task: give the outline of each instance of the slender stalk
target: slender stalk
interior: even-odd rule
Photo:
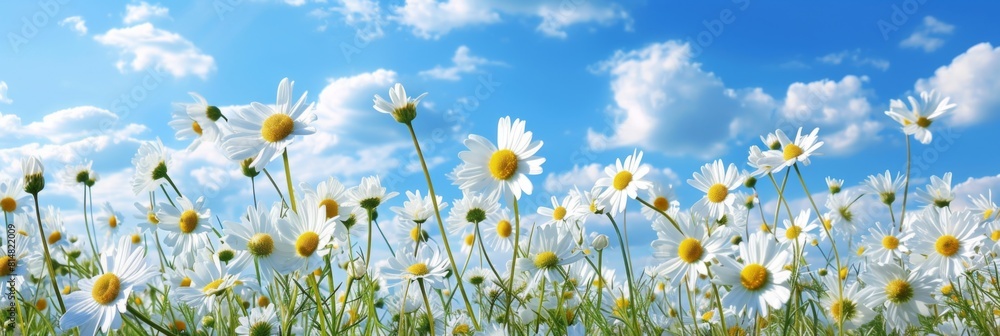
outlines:
[[[427,182],[430,196],[433,205],[438,226],[442,236],[442,240],[452,268],[453,274],[455,274],[459,289],[471,320],[476,330],[481,329],[479,324],[475,316],[474,311],[466,293],[463,282],[450,246],[444,226],[437,199],[433,186],[432,180],[413,127],[411,123],[406,123],[412,139]]]
[[[97,251],[95,242],[92,237],[89,222],[87,216],[87,195],[88,195],[86,186],[84,186],[84,195],[83,204],[85,225],[86,231],[88,235],[88,240],[90,243],[92,252],[93,252],[95,260],[99,260],[98,251]],[[95,224],[94,232],[96,235],[96,222]],[[97,263],[99,268],[101,268],[100,263]]]
[[[907,159],[906,166],[906,175],[904,183],[904,188],[902,206],[901,214],[899,222],[899,232],[902,232],[906,213],[906,209],[908,196],[908,189],[910,180],[911,168],[911,148],[909,136],[904,135],[906,142]]]
[[[282,203],[286,206],[284,207],[288,207],[288,203],[287,203],[283,194],[275,181],[272,176],[268,171],[266,168],[262,169],[262,170],[268,178],[272,185],[279,195],[279,197],[282,201]]]
[[[127,307],[127,311],[138,318],[141,321],[146,324],[155,329],[159,332],[169,336],[175,336],[176,334],[157,324],[152,321],[146,316],[141,312],[129,305]]]
[[[172,187],[175,192],[179,197],[183,197],[182,193],[180,192],[178,188],[174,182],[169,176],[165,174],[165,178],[167,181]]]
[[[729,331],[725,320],[725,316],[721,302],[717,285],[712,281],[712,287],[718,311],[718,312],[723,330],[724,333],[728,335]],[[709,280],[714,278],[710,268],[707,268],[707,273]]]
[[[395,254],[389,242],[380,227],[380,226],[377,221],[374,221],[375,226],[378,230],[385,243],[386,243],[391,255],[395,258]],[[415,248],[415,252],[416,254],[416,250]]]
[[[282,155],[285,169],[286,181],[292,210],[297,213],[297,210],[294,191],[292,181],[288,156],[286,148]]]
[[[618,226],[613,217],[610,213],[606,213],[606,216],[610,219],[618,237],[618,238],[623,255],[623,260],[626,270],[626,274],[630,291],[630,295],[639,295],[638,291],[636,291],[635,284],[633,279],[631,262],[626,252],[627,248],[622,237],[622,234],[618,227]],[[630,304],[627,306],[632,311],[635,327],[638,328],[638,323],[635,311],[634,305]]]
[[[34,200],[38,229],[41,236],[45,261],[50,276],[51,284],[57,298],[60,308],[60,313],[65,313],[66,309],[57,282],[56,277],[48,246],[48,241],[43,229],[39,208],[38,196],[37,193],[32,194]]]
[[[669,215],[665,212],[657,208],[653,205],[644,200],[640,196],[635,199],[642,204],[666,217],[675,228],[679,232],[683,234],[683,230],[682,230],[677,222]]]
[[[841,278],[840,273],[842,265],[837,247],[836,242],[829,229],[826,225],[821,225],[827,235],[830,239],[833,252],[837,265],[838,294],[837,298],[843,298],[844,279]],[[819,210],[808,189],[798,166],[797,163],[793,165],[803,188],[811,204],[818,215],[821,213]],[[844,334],[843,325],[843,320],[837,322],[840,336]],[[904,202],[904,208],[905,206],[905,200]]]
[[[367,245],[366,252],[364,256],[366,265],[370,265],[370,261],[372,248],[373,243],[372,242],[373,235],[372,224],[372,217],[374,212],[373,209],[367,209],[367,214],[368,220]]]
[[[511,266],[510,273],[509,271],[508,288],[513,289],[513,285],[516,272],[516,263],[519,250],[520,224],[519,208],[517,198],[513,198],[513,207],[515,223],[515,228],[513,232],[514,236],[514,244],[512,253]],[[513,296],[509,295],[507,299],[507,308],[505,313],[508,323],[510,319],[513,301]],[[529,247],[530,245],[530,239],[529,241]]]
[[[418,284],[420,288],[421,294],[423,298],[427,312],[427,316],[429,325],[430,334],[434,334],[434,318],[429,301],[425,288],[424,283],[422,278],[418,279]]]

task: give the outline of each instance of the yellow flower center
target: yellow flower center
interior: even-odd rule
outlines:
[[[919,127],[923,128],[927,128],[931,125],[932,121],[926,117],[921,116],[917,119],[916,123]]]
[[[193,280],[188,277],[184,277],[180,282],[180,287],[190,287],[192,282],[192,281]]]
[[[848,268],[844,267],[839,270],[839,276],[841,280],[845,280],[847,278],[849,270]]]
[[[117,227],[118,225],[118,221],[116,216],[113,215],[109,217],[108,222],[109,227],[113,229]]]
[[[947,284],[943,286],[942,285],[941,292],[944,295],[949,295],[951,294],[953,290],[953,286],[951,284]]]
[[[699,261],[703,253],[703,248],[699,240],[690,237],[685,239],[678,245],[678,254],[679,258],[688,263],[693,263]]]
[[[41,298],[36,301],[35,306],[38,311],[42,311],[46,309],[47,307],[47,300],[43,298]]]
[[[513,228],[510,222],[506,220],[502,220],[497,224],[496,229],[497,235],[501,238],[509,238],[512,233]]]
[[[624,190],[628,186],[631,181],[632,183],[633,176],[631,172],[623,170],[624,171],[619,172],[614,176],[613,181],[613,187],[617,190]]]
[[[986,209],[983,214],[983,220],[987,220],[988,219],[993,215],[994,211],[994,209]]]
[[[182,321],[178,320],[176,320],[171,323],[168,324],[168,327],[173,330],[181,331],[186,330],[186,323]]]
[[[828,231],[832,229],[832,220],[828,218],[823,218],[822,217],[821,222],[825,229],[826,230]]]
[[[464,242],[466,246],[472,246],[475,242],[475,235],[473,234],[469,234],[464,237]]]
[[[137,244],[141,243],[142,239],[142,237],[138,234],[132,234],[131,237],[131,241],[133,244]]]
[[[888,283],[885,288],[886,297],[893,303],[901,303],[906,302],[912,298],[914,292],[910,284],[904,280],[900,279],[895,279]]]
[[[223,279],[218,279],[211,282],[204,287],[203,287],[202,291],[205,293],[211,294],[211,292],[216,291],[224,281]]]
[[[592,281],[592,285],[597,288],[600,289],[602,289],[605,285],[605,283],[600,276],[598,276]]]
[[[716,183],[710,187],[707,193],[707,197],[710,202],[716,203],[720,203],[724,201],[728,195],[729,189],[724,185],[720,183]]]
[[[629,300],[626,298],[622,297],[616,299],[615,302],[616,307],[620,309],[624,309],[628,307],[630,304]]]
[[[116,300],[118,297],[120,289],[120,280],[114,273],[106,273],[101,276],[93,283],[92,296],[95,302],[102,305],[107,305]]]
[[[770,227],[766,224],[761,224],[760,226],[760,230],[761,232],[770,233]]]
[[[740,281],[743,287],[744,287],[748,290],[752,291],[760,289],[766,285],[770,276],[768,269],[760,264],[749,264],[744,267],[740,274]]]
[[[48,243],[51,245],[56,243],[62,239],[62,235],[60,231],[54,231],[49,235],[48,239]]]
[[[890,235],[885,235],[882,240],[882,244],[884,248],[890,250],[894,250],[898,248],[899,242],[898,238],[894,236]]]
[[[200,125],[197,121],[193,121],[191,126],[193,131],[198,135],[201,136],[203,132],[203,131]]]
[[[319,206],[325,206],[326,219],[334,218],[334,217],[338,216],[339,212],[339,204],[335,201],[331,199],[325,199],[319,203]]]
[[[462,335],[471,334],[471,330],[469,326],[469,325],[462,323],[463,324],[459,324],[452,329],[452,335]]]
[[[512,177],[516,173],[518,165],[518,159],[515,153],[508,149],[500,149],[492,154],[488,163],[488,167],[493,177],[499,180],[506,180]]]
[[[300,235],[296,240],[295,247],[297,252],[300,256],[307,257],[312,256],[317,249],[319,244],[319,238],[318,234],[312,231],[308,231]]]
[[[990,238],[994,241],[1000,241],[1000,230],[994,230],[991,234]]]
[[[267,307],[270,303],[270,301],[268,297],[264,296],[259,296],[257,300],[257,306],[260,307]]]
[[[797,239],[801,232],[801,228],[797,225],[793,225],[786,230],[786,235],[785,233],[786,238],[790,240],[794,240]]]
[[[158,224],[159,224],[159,220],[155,213],[151,212],[148,212],[147,215],[147,221],[155,225]]]
[[[419,262],[407,267],[406,271],[411,274],[417,276],[423,276],[429,274],[429,270],[426,264],[421,262]]]
[[[557,265],[559,260],[555,253],[550,251],[545,251],[537,254],[534,260],[534,265],[540,269],[549,268]]]
[[[830,309],[831,314],[835,321],[842,321],[849,320],[853,318],[856,312],[857,307],[855,303],[849,300],[843,299],[844,300],[839,300],[833,303]]]
[[[711,320],[714,315],[714,311],[709,310],[702,315],[702,320],[706,322]]]
[[[269,142],[278,142],[287,138],[294,131],[294,122],[290,116],[281,113],[277,113],[268,117],[262,124],[261,133],[263,139]]]
[[[2,199],[0,199],[0,209],[2,209],[4,213],[5,212],[10,213],[16,210],[17,208],[17,201],[10,197],[5,197]]]
[[[564,219],[567,213],[567,211],[565,207],[559,206],[560,207],[556,207],[553,211],[553,219],[557,221],[560,221]]]
[[[273,252],[274,247],[274,243],[273,238],[268,234],[262,233],[258,233],[253,235],[247,244],[247,248],[251,254],[257,257],[265,257],[269,255]]]
[[[183,233],[191,233],[196,229],[199,222],[199,216],[197,212],[193,210],[187,210],[182,213],[180,217],[179,224],[180,228]]]
[[[783,159],[786,161],[796,158],[804,153],[804,150],[796,144],[789,144],[783,148]]]
[[[935,248],[938,253],[944,256],[949,257],[957,253],[960,247],[960,243],[958,239],[951,235],[944,235],[937,239],[935,244]]]
[[[665,197],[661,196],[658,197],[653,200],[653,206],[657,209],[664,212],[668,210],[670,206],[669,202]]]
[[[10,275],[14,271],[17,261],[13,258],[6,255],[0,257],[0,277],[4,277]]]
[[[423,241],[423,233],[419,226],[417,226],[412,229],[411,228],[410,235],[411,239],[415,242],[419,242]]]

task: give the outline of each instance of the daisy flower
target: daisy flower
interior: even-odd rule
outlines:
[[[386,188],[382,186],[378,176],[363,177],[359,186],[352,188],[347,191],[348,199],[348,205],[358,206],[364,209],[371,211],[386,201],[398,195],[398,192],[386,192]]]
[[[883,227],[879,222],[875,222],[875,227],[869,229],[870,235],[865,236],[862,241],[862,244],[865,248],[864,254],[869,255],[872,261],[878,263],[893,263],[897,259],[904,259],[908,256],[910,251],[905,245],[914,237],[913,230],[906,226],[903,232],[897,232],[893,226]]]
[[[671,225],[662,223],[663,219],[659,220],[660,224],[653,227],[657,232],[658,238],[651,243],[654,258],[667,259],[656,269],[656,273],[671,280],[671,284],[675,286],[682,281],[687,281],[689,288],[694,288],[700,276],[709,274],[706,264],[711,262],[726,246],[729,240],[721,239],[720,235],[711,236],[705,226],[698,223],[693,223],[688,216],[677,216],[676,220],[684,233],[679,232]]]
[[[580,218],[585,219],[591,215],[602,215],[607,205],[605,201],[600,196],[602,188],[597,186],[593,186],[590,191],[581,191],[575,188],[569,192],[576,194],[580,200],[582,205],[586,208],[587,216]]]
[[[915,139],[924,144],[929,144],[932,139],[932,134],[929,129],[933,121],[956,107],[956,104],[949,104],[950,97],[943,97],[936,91],[922,92],[920,96],[921,100],[919,103],[913,96],[908,97],[912,110],[907,108],[903,101],[894,99],[890,101],[890,110],[884,113],[902,125],[903,132],[907,135],[914,135]]]
[[[484,223],[482,228],[483,242],[497,251],[502,252],[506,252],[510,251],[513,245],[514,235],[518,233],[513,231],[515,222],[508,209],[502,209],[491,214]]]
[[[346,208],[347,198],[347,189],[335,178],[331,177],[328,179],[318,184],[314,191],[308,184],[303,184],[299,187],[306,192],[306,198],[313,198],[317,207],[325,206],[326,212],[326,219],[334,219],[339,220],[347,216],[350,210]]]
[[[134,202],[134,206],[138,213],[133,217],[138,220],[137,227],[143,231],[141,232],[155,232],[156,227],[159,223],[159,219],[156,214],[157,212],[155,208],[149,205],[144,205],[139,202]]]
[[[69,165],[62,171],[61,178],[66,186],[71,186],[81,185],[88,186],[93,186],[99,178],[98,174],[91,169],[93,161],[86,161],[73,165]]]
[[[793,243],[801,248],[814,239],[812,232],[818,228],[818,224],[814,221],[810,219],[811,213],[811,209],[804,209],[795,217],[793,222],[787,219],[783,221],[783,227],[776,230],[776,236],[779,242],[784,243]]]
[[[208,105],[205,99],[197,93],[189,92],[189,95],[196,101],[193,103],[173,103],[173,120],[168,123],[176,131],[175,136],[179,139],[183,140],[192,138],[194,139],[187,149],[190,151],[198,147],[201,143],[216,143],[221,139],[222,133],[217,123],[218,119],[223,117],[221,111],[218,107]]]
[[[44,173],[44,167],[39,156],[29,156],[21,159],[21,166],[24,179],[24,191],[30,194],[37,195],[37,193],[44,189],[45,184]]]
[[[969,209],[981,215],[983,221],[987,221],[996,214],[998,213],[998,207],[992,200],[992,190],[989,190],[987,195],[980,194],[977,199],[970,195],[968,196],[973,205]]]
[[[700,173],[693,173],[693,179],[688,180],[689,184],[699,190],[706,193],[691,209],[701,214],[714,219],[721,219],[726,213],[734,210],[735,195],[731,191],[739,187],[743,180],[734,164],[730,164],[727,170],[721,159],[714,162],[703,166]]]
[[[223,137],[222,149],[232,160],[243,160],[249,158],[254,158],[249,167],[259,170],[264,168],[267,164],[282,154],[291,143],[296,135],[306,135],[315,133],[315,129],[311,125],[317,118],[312,111],[313,105],[305,105],[306,93],[301,96],[297,102],[292,103],[292,90],[294,82],[284,78],[279,84],[277,92],[277,101],[274,107],[255,102],[251,103],[251,108],[239,110],[229,118],[228,124],[234,132]]]
[[[220,261],[218,255],[211,255],[209,260],[202,260],[194,264],[193,271],[187,273],[189,280],[181,280],[188,283],[186,287],[182,281],[182,285],[171,292],[178,300],[197,310],[201,314],[214,311],[217,300],[216,296],[222,295],[225,291],[235,287],[240,284],[252,284],[253,280],[242,275],[241,269],[231,267],[234,263],[225,264]]]
[[[485,221],[491,215],[499,210],[499,203],[480,194],[465,193],[463,198],[455,201],[453,206],[446,221],[449,225],[448,231],[452,235],[461,235],[471,231],[475,231],[477,225]]]
[[[23,179],[7,179],[0,182],[0,210],[5,213],[10,213],[14,214],[23,212],[23,208],[27,207],[31,201],[30,195],[26,194],[23,185]]]
[[[405,249],[396,254],[394,258],[388,259],[388,264],[383,267],[382,271],[385,277],[393,279],[398,279],[407,281],[422,280],[424,284],[436,289],[442,289],[447,288],[448,284],[445,276],[449,271],[448,261],[436,249],[425,246],[419,249],[415,254],[411,251]]]
[[[95,219],[100,223],[105,223],[107,228],[108,236],[113,238],[117,237],[121,227],[124,223],[124,217],[121,212],[116,212],[108,201],[103,205],[104,213]]]
[[[427,221],[430,217],[434,215],[434,209],[433,204],[429,195],[422,197],[419,189],[414,192],[407,191],[406,194],[408,200],[403,202],[403,207],[391,207],[390,209],[400,217],[400,220],[416,222],[421,224]],[[438,210],[445,209],[449,203],[443,202],[443,197],[437,195]]]
[[[564,197],[561,204],[554,195],[551,198],[552,207],[538,207],[537,213],[547,219],[546,224],[562,224],[575,222],[576,218],[582,215],[584,210],[576,194],[571,193]]]
[[[828,188],[829,192],[832,194],[836,194],[840,192],[842,188],[844,181],[843,179],[837,179],[830,177],[826,177],[826,181]]]
[[[396,216],[393,221],[396,226],[396,230],[391,230],[391,233],[403,248],[408,248],[415,249],[421,244],[428,243],[430,239],[430,235],[424,226],[424,223],[419,223],[412,221],[404,220],[400,217]]]
[[[157,217],[161,221],[156,227],[169,233],[164,238],[164,244],[172,247],[174,258],[182,256],[189,265],[194,261],[194,251],[198,251],[209,244],[208,232],[213,231],[210,223],[211,217],[210,209],[204,209],[204,198],[200,197],[193,203],[187,197],[177,197],[175,206],[168,203],[160,203]]]
[[[790,290],[787,282],[792,272],[785,269],[785,265],[791,262],[791,255],[768,234],[758,232],[752,234],[746,242],[739,245],[739,253],[742,263],[728,257],[722,256],[718,258],[720,265],[712,267],[716,276],[713,282],[722,285],[731,286],[731,290],[722,299],[722,304],[727,307],[732,307],[738,311],[745,309],[746,316],[757,316],[766,317],[771,309],[777,310],[790,298]]]
[[[544,225],[535,230],[534,237],[534,242],[530,244],[526,256],[517,259],[515,264],[518,271],[527,272],[532,276],[533,282],[538,281],[542,276],[551,281],[559,281],[563,280],[560,270],[561,266],[571,264],[584,257],[576,248],[576,243],[573,236],[560,234],[558,227],[551,225]]]
[[[453,314],[447,321],[446,328],[445,326],[443,335],[454,336],[469,336],[474,335],[477,333],[468,315],[462,314]]]
[[[757,146],[755,145],[750,147],[748,158],[748,165],[756,170],[750,174],[753,176],[763,176],[771,173],[777,168],[775,167],[782,163],[782,152],[775,150],[769,150],[763,151]],[[780,142],[778,146],[780,147]]]
[[[336,239],[347,239],[347,231],[343,224],[327,216],[328,212],[323,204],[317,207],[313,204],[314,200],[307,198],[303,203],[303,210],[296,213],[289,213],[287,217],[279,221],[277,230],[288,245],[293,243],[294,250],[286,261],[290,263],[289,268],[304,271],[312,270],[324,266],[324,257],[332,252],[327,247]]]
[[[37,250],[38,243],[38,238],[33,236],[27,236],[9,240],[4,240],[3,249],[4,253],[0,257],[0,296],[0,302],[8,302],[8,298],[14,298],[17,293],[22,292],[22,287],[28,279],[27,275],[31,274],[28,270],[29,267],[40,267],[44,262],[41,255]],[[27,215],[15,215],[15,221],[28,221]]]
[[[782,130],[776,130],[775,133],[781,145],[782,151],[782,160],[781,164],[776,166],[773,170],[779,170],[793,165],[801,161],[805,166],[810,164],[810,156],[818,154],[814,152],[825,143],[818,140],[817,132],[820,130],[816,127],[812,132],[806,135],[802,136],[802,130],[801,126],[798,130],[794,141],[788,138]]]
[[[104,333],[120,328],[122,323],[121,314],[125,313],[129,298],[133,291],[142,291],[147,281],[157,275],[156,269],[146,263],[144,249],[133,246],[127,238],[119,240],[114,251],[109,251],[100,261],[105,273],[86,279],[82,279],[78,282],[80,290],[72,292],[64,298],[67,308],[65,313],[60,319],[60,327],[67,329],[78,327],[81,335],[96,335],[99,330]]]
[[[221,240],[236,250],[248,251],[233,261],[237,268],[242,268],[254,262],[258,264],[263,274],[270,275],[267,271],[272,270],[282,274],[289,270],[292,263],[292,243],[284,239],[278,232],[278,226],[289,226],[283,221],[279,223],[274,222],[271,218],[278,218],[280,209],[273,208],[269,214],[262,205],[257,207],[249,206],[245,216],[241,216],[241,223],[227,222],[224,226],[225,235]]]
[[[833,324],[836,325],[842,321],[844,330],[853,330],[859,328],[874,318],[877,314],[870,308],[864,304],[870,299],[869,293],[861,291],[860,284],[856,282],[845,284],[841,294],[836,290],[840,285],[836,275],[830,274],[822,278],[825,288],[829,289],[821,299],[821,303],[824,308],[824,312],[828,314]]]
[[[415,98],[411,98],[407,96],[404,87],[399,83],[397,83],[389,89],[389,96],[391,101],[387,101],[376,94],[373,100],[373,108],[382,113],[390,114],[398,122],[406,124],[411,122],[416,116],[416,106],[423,97],[427,95],[426,92]]]
[[[890,205],[895,201],[897,193],[902,189],[904,184],[903,177],[898,174],[894,180],[888,170],[883,174],[870,175],[867,179],[865,183],[868,190],[874,194],[879,196],[882,203]]]
[[[132,160],[132,164],[135,168],[135,172],[130,182],[134,193],[137,196],[143,193],[156,191],[156,189],[167,182],[167,163],[169,160],[169,155],[158,137],[155,142],[150,141],[142,143]]]
[[[927,256],[926,260],[921,260],[921,269],[939,276],[944,279],[954,279],[963,275],[974,263],[974,259],[981,256],[977,251],[978,247],[986,237],[980,229],[978,219],[967,211],[952,211],[947,208],[943,208],[936,211],[926,211],[918,216],[914,226],[915,237],[912,247],[915,252]]]
[[[652,183],[643,179],[649,171],[649,166],[641,166],[640,163],[642,159],[643,153],[634,151],[633,154],[626,157],[624,165],[620,159],[616,159],[615,167],[605,167],[605,172],[606,176],[597,180],[596,186],[606,188],[601,195],[601,198],[606,200],[611,206],[611,214],[618,214],[625,210],[627,198],[635,199],[638,195],[637,191],[647,189],[651,187]]]
[[[68,233],[65,228],[62,215],[60,209],[50,205],[42,212],[42,223],[44,227],[44,232],[48,233],[47,240],[49,247],[64,247],[69,245]]]
[[[1000,221],[993,221],[987,224],[987,234],[989,238],[989,241],[987,241],[987,246],[989,246],[989,251],[991,251],[995,254],[1000,254]]]
[[[948,207],[955,197],[955,195],[952,189],[952,173],[948,172],[943,175],[943,178],[936,176],[932,176],[930,179],[930,184],[926,186],[924,190],[918,191],[916,196],[923,201],[938,208]]]
[[[857,225],[862,222],[860,214],[851,209],[851,207],[857,199],[850,190],[829,196],[824,206],[830,211],[827,213],[829,224],[824,223],[824,225],[830,225],[831,235],[835,229],[850,234],[856,233]]]
[[[677,198],[673,185],[653,184],[651,188],[648,191],[648,201],[657,209],[655,210],[644,206],[641,210],[642,213],[647,219],[652,220],[662,215],[656,211],[657,210],[667,213],[674,217],[677,212],[680,204]]]
[[[509,196],[519,199],[522,193],[531,194],[533,186],[527,175],[537,175],[542,173],[541,165],[546,159],[535,155],[542,146],[543,141],[532,141],[532,132],[525,132],[525,121],[516,118],[512,124],[509,116],[498,120],[498,139],[496,147],[489,139],[471,133],[464,143],[469,150],[458,153],[465,165],[456,174],[456,182],[464,191],[482,192],[488,194],[491,199]]]
[[[238,317],[239,325],[235,330],[236,334],[242,336],[252,336],[279,335],[280,326],[274,305],[269,305],[263,308],[260,307],[249,309],[249,316]]]
[[[875,267],[860,275],[862,281],[866,286],[861,295],[869,298],[863,302],[872,310],[877,310],[880,306],[885,308],[882,312],[886,329],[904,332],[911,326],[919,325],[918,316],[923,315],[930,315],[927,307],[935,302],[931,295],[936,290],[938,281],[922,272],[911,272],[896,264],[890,263]]]

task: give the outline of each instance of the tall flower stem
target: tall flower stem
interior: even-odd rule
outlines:
[[[725,320],[725,316],[721,302],[721,298],[720,298],[717,284],[712,282],[713,295],[715,299],[718,313],[719,313],[721,325],[724,333],[728,335],[730,333]],[[709,279],[714,279],[710,268],[706,268],[708,273],[707,274]]]
[[[295,195],[293,187],[290,169],[289,158],[288,159],[287,149],[284,149],[282,156],[285,169],[286,181],[292,210],[297,213],[297,209],[295,199]]]
[[[898,230],[902,233],[906,211],[907,202],[908,194],[908,189],[910,180],[911,168],[911,148],[909,136],[904,135],[906,142],[907,159],[906,166],[906,175],[904,183],[904,189],[901,213]]]
[[[626,251],[627,247],[622,237],[622,234],[616,222],[610,213],[604,214],[610,219],[618,237],[619,243],[622,251],[624,264],[629,287],[630,295],[634,294],[638,295],[638,291],[636,291],[634,279],[633,278],[631,261]],[[633,304],[629,304],[628,307],[632,312],[633,317],[636,328],[639,328],[635,308]]]
[[[169,176],[165,174],[165,178],[167,181],[172,187],[175,192],[179,197],[183,197],[183,196],[179,189],[174,182]]]
[[[429,325],[430,334],[434,334],[434,318],[433,313],[431,309],[430,302],[427,295],[425,288],[423,278],[418,279],[418,284],[420,288],[421,294],[423,298],[427,312],[427,316]],[[470,311],[469,315],[473,315],[471,311]]]
[[[516,272],[516,262],[519,250],[520,224],[519,208],[516,196],[513,200],[513,207],[515,223],[515,227],[513,232],[514,236],[514,243],[513,247],[510,272],[508,282],[508,288],[513,290],[513,285]],[[509,322],[510,319],[513,301],[513,295],[509,295],[507,299],[507,308],[505,314]]]
[[[285,199],[283,194],[275,181],[272,176],[268,171],[266,168],[262,169],[262,170],[265,174],[272,185],[279,195],[279,197],[284,205],[287,207],[288,205]]]
[[[157,324],[144,314],[131,306],[127,306],[127,311],[138,318],[139,320],[148,325],[159,332],[165,335],[174,336],[176,334]]]
[[[87,195],[88,195],[86,186],[84,186],[84,202],[83,204],[84,212],[85,228],[88,235],[88,240],[91,246],[92,251],[95,259],[98,258],[98,253],[95,242],[92,237],[91,233],[90,226],[87,216]],[[96,235],[96,223],[92,223],[94,224],[94,232]],[[100,263],[97,263],[99,268],[101,268]]]
[[[51,258],[48,246],[48,241],[43,229],[39,208],[38,196],[36,192],[35,194],[32,194],[34,200],[36,216],[39,233],[41,236],[45,261],[50,276],[51,284],[57,298],[60,308],[60,313],[65,313],[66,310],[64,302],[57,284],[56,275]]]
[[[437,199],[433,186],[432,180],[413,127],[411,123],[405,123],[408,128],[421,164],[428,186],[430,197],[432,201],[437,222],[440,231],[442,235],[442,241],[446,251],[461,294],[471,320],[476,329],[481,329],[475,315],[467,294],[450,246],[444,226]]]
[[[826,225],[821,225],[824,229],[825,232],[830,239],[833,253],[835,258],[837,267],[838,293],[838,298],[843,298],[844,279],[840,275],[841,270],[843,266],[842,266],[837,247],[836,242],[830,231],[830,228]],[[808,189],[798,166],[797,163],[792,167],[794,167],[804,191],[806,194],[814,210],[819,217],[820,212]],[[837,322],[840,335],[844,335],[843,324],[842,320]]]

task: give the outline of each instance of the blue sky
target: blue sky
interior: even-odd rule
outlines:
[[[935,144],[914,146],[916,183],[951,170],[961,199],[1000,184],[999,157],[988,153],[1000,110],[1000,31],[990,16],[997,4],[905,1],[816,3],[745,1],[690,2],[565,0],[555,1],[416,0],[381,2],[366,0],[322,1],[103,2],[90,4],[47,0],[1,4],[0,78],[1,175],[18,176],[17,161],[27,153],[41,155],[52,178],[49,200],[70,210],[80,205],[77,189],[56,185],[54,172],[81,160],[92,160],[104,179],[95,188],[95,198],[130,213],[134,197],[126,187],[137,144],[159,137],[176,153],[171,170],[187,195],[207,194],[212,212],[233,220],[248,203],[249,183],[209,145],[190,153],[168,126],[172,102],[189,102],[187,91],[203,94],[211,104],[226,107],[274,101],[276,84],[285,76],[295,81],[296,96],[306,90],[317,107],[319,134],[300,139],[292,146],[293,172],[303,182],[314,184],[331,175],[351,185],[370,174],[385,175],[396,192],[425,187],[411,160],[412,150],[404,128],[371,108],[371,97],[400,81],[412,96],[428,91],[415,124],[428,153],[439,189],[447,200],[461,195],[443,178],[457,163],[462,140],[471,132],[495,139],[497,119],[503,116],[526,119],[528,129],[546,143],[538,154],[547,158],[527,206],[530,214],[551,195],[563,195],[570,184],[591,185],[605,166],[639,148],[656,171],[654,180],[676,185],[684,208],[702,196],[685,182],[701,165],[718,157],[746,168],[746,149],[769,131],[819,127],[824,146],[805,172],[813,192],[823,191],[826,175],[845,179],[847,186],[857,186],[869,174],[905,168],[904,137],[883,113],[891,100],[937,88],[960,106],[954,113],[933,126]],[[261,181],[257,190],[274,201],[273,189]]]

